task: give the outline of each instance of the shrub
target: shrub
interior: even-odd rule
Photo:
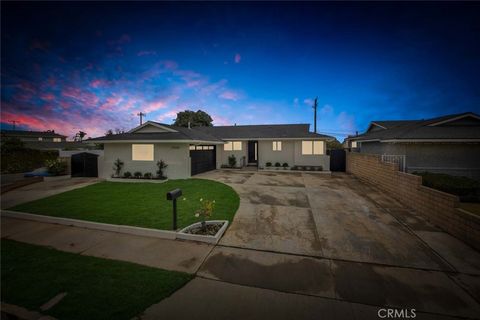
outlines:
[[[236,166],[237,161],[235,155],[230,155],[228,158],[228,162],[230,167],[232,168]]]
[[[47,160],[45,161],[45,165],[47,168],[48,173],[54,175],[54,176],[61,175],[66,173],[67,166],[67,162],[57,159],[53,160]]]
[[[114,165],[113,169],[116,177],[119,177],[124,164],[118,157],[117,159],[114,163]]]
[[[446,174],[439,173],[425,172],[413,172],[413,174],[418,175],[422,177],[422,185],[445,192],[459,196],[462,201],[480,201],[480,182],[470,178],[466,177],[462,177],[454,176]]]
[[[272,165],[272,163],[270,162],[266,162],[266,167],[271,167]]]
[[[289,166],[288,163],[286,163],[286,162],[281,165],[285,168],[287,168]]]
[[[275,167],[281,167],[281,164],[278,162],[276,162],[275,165]]]
[[[134,177],[136,178],[140,178],[144,175],[139,171],[136,171],[135,173],[134,171]]]
[[[144,174],[144,178],[151,179],[152,177],[152,173],[151,172],[147,172]]]
[[[47,160],[56,160],[59,154],[58,151],[49,151],[26,148],[23,142],[18,139],[12,138],[2,138],[1,147],[1,173],[21,173],[34,170],[44,166]]]
[[[126,178],[131,178],[132,176],[131,172],[127,171],[125,172],[124,173],[123,177]]]
[[[164,170],[169,166],[162,160],[158,161],[157,162],[157,167],[158,169],[156,173],[158,178],[163,180],[167,178],[168,177],[164,174]]]

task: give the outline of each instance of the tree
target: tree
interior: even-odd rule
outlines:
[[[114,134],[112,130],[113,129],[111,129],[107,130],[107,132],[105,134],[105,136],[110,136]]]
[[[190,110],[186,110],[177,113],[177,118],[175,119],[174,126],[187,127],[189,122],[191,127],[204,126],[213,126],[213,120],[210,115],[205,112],[201,110],[197,110],[196,112]]]
[[[330,150],[343,149],[343,145],[336,139],[328,141],[327,142],[327,149]]]
[[[76,134],[74,138],[75,141],[81,141],[79,142],[83,141],[83,138],[88,134],[82,131],[80,131],[77,133]]]

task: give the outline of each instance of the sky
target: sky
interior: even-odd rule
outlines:
[[[102,136],[108,129],[131,129],[139,124],[138,112],[147,113],[146,119],[171,124],[179,111],[201,109],[213,116],[214,125],[296,123],[310,123],[313,131],[313,98],[318,97],[318,131],[343,139],[346,135],[364,131],[372,120],[419,119],[469,111],[480,113],[480,3],[415,3],[338,3],[316,2],[293,3],[283,2],[206,2],[198,3],[162,2],[50,3],[2,2],[1,59],[1,129],[12,129],[12,120],[18,121],[17,130],[52,130],[72,137],[81,129],[90,137]]]

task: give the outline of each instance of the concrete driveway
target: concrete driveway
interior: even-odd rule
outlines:
[[[342,312],[333,312],[340,318],[376,318],[376,311],[383,306],[416,310],[418,318],[458,317],[475,318],[480,314],[480,254],[475,250],[433,226],[388,196],[348,175],[335,174],[228,171],[212,171],[196,177],[227,183],[239,193],[241,200],[240,207],[231,225],[219,244],[214,248],[197,273],[199,277],[169,298],[147,310],[144,315],[145,320],[160,315],[170,315],[187,319],[190,310],[197,306],[185,307],[185,301],[195,300],[199,306],[208,301],[198,298],[198,288],[209,287],[213,296],[208,299],[244,310],[251,308],[256,311],[250,316],[262,314],[262,303],[253,302],[243,305],[236,292],[248,288],[260,298],[268,294],[290,294],[292,300],[286,298],[284,307],[276,306],[271,315],[276,318],[288,318],[288,310],[297,310],[290,302],[300,297],[317,297],[317,307],[329,299],[344,303]]]

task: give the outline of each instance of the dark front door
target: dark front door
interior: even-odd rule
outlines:
[[[214,170],[216,166],[216,155],[215,146],[192,146],[190,151],[191,163],[191,175],[195,175],[207,171]]]
[[[345,171],[346,163],[346,155],[345,150],[337,149],[339,150],[329,150],[330,160],[330,170],[333,171],[340,171],[344,172]]]
[[[255,163],[255,165],[258,161],[258,145],[257,141],[248,141],[248,163]]]
[[[98,155],[90,153],[85,152],[81,153],[75,154],[71,156],[71,177],[98,177],[98,160],[97,162]]]

